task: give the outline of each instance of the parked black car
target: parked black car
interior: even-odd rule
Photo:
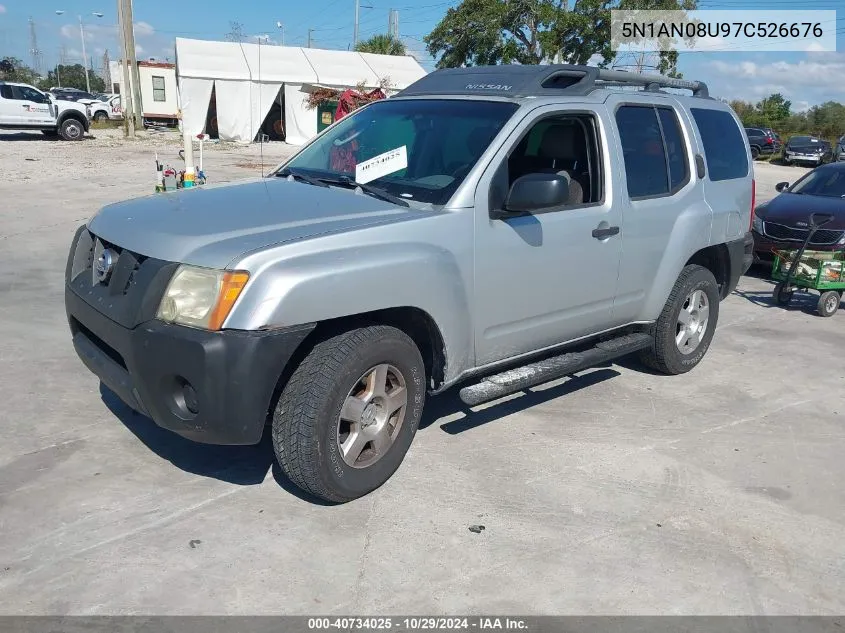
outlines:
[[[773,199],[756,207],[752,223],[752,233],[754,237],[754,261],[772,262],[774,249],[796,250],[807,236],[810,214],[814,212],[831,213],[835,219],[816,232],[808,248],[815,250],[840,250],[845,248],[845,161],[821,166],[807,173],[791,186],[786,182],[777,183],[777,190],[781,193]]]
[[[760,128],[745,128],[745,132],[747,137],[751,152],[752,158],[755,159],[762,155],[770,155],[776,152],[779,148],[779,144],[773,132]]]
[[[96,96],[88,92],[74,88],[54,88],[49,89],[56,99],[78,102],[81,101],[96,101],[99,99]]]
[[[784,145],[782,153],[783,162],[787,164],[796,163],[807,163],[816,165],[820,165],[829,162],[833,159],[833,151],[830,143],[817,137],[803,135],[790,137],[786,144]]]

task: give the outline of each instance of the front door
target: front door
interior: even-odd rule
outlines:
[[[55,119],[52,114],[50,102],[48,97],[39,91],[26,86],[12,86],[13,93],[16,97],[21,118],[20,124],[35,127],[43,126],[48,127],[55,124]]]
[[[617,287],[622,241],[620,210],[612,194],[613,179],[606,147],[607,113],[603,106],[581,105],[564,110],[551,106],[536,109],[515,129],[480,179],[476,197],[475,294],[474,302],[476,362],[482,365],[573,340],[616,326],[612,308]],[[518,217],[490,218],[503,208],[508,189],[519,176],[539,172],[556,172],[570,181],[568,203]]]

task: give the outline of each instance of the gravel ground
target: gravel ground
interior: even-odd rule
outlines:
[[[86,371],[72,349],[63,306],[63,275],[69,243],[76,227],[105,203],[152,192],[154,151],[177,163],[178,138],[168,133],[129,143],[111,131],[95,131],[96,138],[79,143],[52,142],[27,134],[0,135],[0,439],[0,614],[464,614],[840,614],[845,612],[845,410],[842,405],[845,314],[820,319],[807,299],[786,310],[772,305],[766,276],[743,278],[737,291],[722,304],[717,334],[706,359],[694,372],[673,378],[654,376],[630,360],[594,370],[469,410],[451,392],[430,400],[414,444],[398,473],[374,494],[340,507],[322,506],[302,496],[280,475],[268,441],[250,448],[194,445],[129,412]],[[258,176],[259,148],[221,145],[208,148],[207,169],[212,182]],[[801,169],[757,165],[758,199],[772,197],[776,181],[795,179]],[[292,148],[276,143],[264,147],[266,165],[277,163]]]

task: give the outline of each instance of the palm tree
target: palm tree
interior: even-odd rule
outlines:
[[[393,55],[402,56],[407,55],[407,51],[403,42],[389,35],[384,34],[380,34],[358,43],[355,50],[359,52],[363,52],[388,55]]]

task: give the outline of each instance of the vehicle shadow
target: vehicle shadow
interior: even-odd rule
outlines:
[[[4,133],[0,134],[0,141],[23,141],[27,142],[36,141],[54,141],[59,140],[59,136],[49,136],[42,134],[40,131],[35,133],[29,132],[24,132]]]
[[[107,387],[101,384],[100,389],[101,398],[110,411],[149,449],[181,470],[197,475],[215,479],[242,486],[258,485],[265,481],[268,472],[272,471],[272,476],[280,487],[300,499],[316,505],[332,505],[305,492],[284,476],[275,459],[269,424],[265,429],[261,440],[257,445],[241,446],[224,446],[203,444],[191,441],[158,426],[150,419],[127,406]]]
[[[549,401],[621,375],[618,371],[611,369],[609,364],[597,369],[569,377],[567,381],[553,387],[537,391],[531,389],[523,390],[520,395],[474,412],[459,399],[458,388],[453,388],[428,400],[419,428],[424,430],[440,420],[458,413],[464,414],[460,419],[442,423],[439,429],[451,435],[462,433]]]

